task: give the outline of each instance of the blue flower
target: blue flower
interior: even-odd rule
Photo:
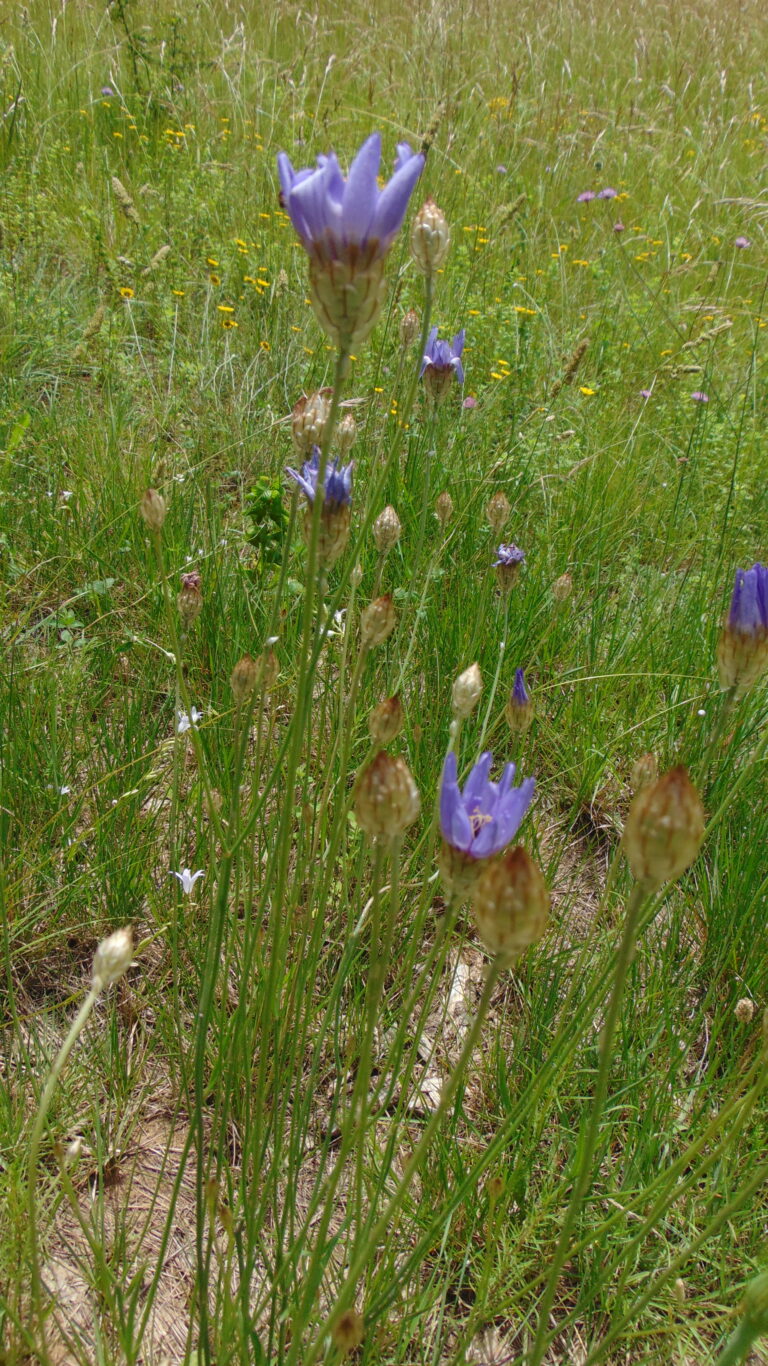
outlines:
[[[512,696],[516,705],[521,706],[525,706],[531,701],[525,685],[523,668],[520,667],[515,670],[515,677],[512,692]]]
[[[352,489],[352,462],[344,467],[336,460],[329,460],[326,466],[324,484],[324,508],[327,513],[350,504]],[[304,493],[310,506],[313,505],[317,489],[320,461],[320,448],[315,446],[309,461],[304,463],[300,473],[289,466],[286,471],[297,483]]]
[[[497,558],[494,562],[494,567],[500,566],[504,568],[519,567],[525,560],[525,552],[514,544],[500,544],[497,553]]]
[[[728,621],[729,628],[742,634],[755,635],[768,632],[768,568],[758,562],[749,570],[737,570]]]
[[[512,840],[524,818],[533,796],[536,780],[527,777],[518,788],[512,786],[515,773],[515,764],[506,764],[500,783],[493,783],[488,776],[492,761],[491,752],[485,752],[472,770],[461,793],[457,780],[457,760],[453,750],[446,757],[442,773],[439,808],[441,832],[447,844],[470,858],[479,859],[489,858],[504,849]]]
[[[420,374],[424,375],[425,371],[455,374],[460,384],[464,384],[464,372],[461,359],[465,337],[464,329],[457,333],[451,342],[437,339],[438,327],[433,327],[428,337],[422,362]]]
[[[407,142],[398,144],[394,175],[383,190],[379,190],[377,180],[381,155],[381,135],[374,132],[364,143],[351,164],[348,177],[344,179],[335,152],[318,157],[317,167],[295,171],[285,152],[278,155],[278,167],[283,202],[295,229],[309,254],[319,254],[324,258],[347,260],[354,250],[369,247],[371,259],[385,256],[402,225],[410,196],[424,166],[424,156],[413,152]]]

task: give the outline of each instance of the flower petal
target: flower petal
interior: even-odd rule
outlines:
[[[379,195],[377,178],[381,157],[381,134],[373,133],[363,144],[352,163],[343,196],[342,229],[346,241],[361,242],[365,240],[375,214]]]
[[[424,166],[424,157],[420,153],[411,158],[397,170],[380,195],[376,212],[370,231],[370,236],[379,240],[386,248],[399,230],[402,224],[411,194]]]

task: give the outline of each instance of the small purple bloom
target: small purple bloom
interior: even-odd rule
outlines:
[[[506,165],[500,164],[496,167],[497,174],[503,175],[507,174],[507,169]]]
[[[342,467],[338,460],[329,460],[326,466],[324,484],[324,509],[331,514],[336,509],[351,503],[353,463]],[[300,473],[289,466],[285,472],[292,477],[303,491],[310,506],[314,504],[320,465],[320,448],[315,445],[310,460],[304,463]]]
[[[576,201],[578,203],[585,203],[593,201],[597,197],[595,192],[591,190],[586,190],[578,195]]]
[[[536,780],[527,777],[519,787],[512,787],[516,766],[511,762],[505,766],[500,783],[493,783],[488,776],[492,761],[491,752],[485,752],[473,768],[461,793],[457,780],[457,758],[452,750],[446,757],[441,780],[439,810],[441,832],[447,844],[473,858],[489,858],[504,849],[512,840],[524,818],[533,796]]]
[[[514,544],[500,544],[497,553],[498,557],[494,562],[494,566],[500,566],[509,567],[521,565],[525,560],[525,552]]]
[[[599,200],[609,200],[617,197],[618,191],[610,187],[606,187],[599,192],[596,197]]]
[[[757,561],[750,570],[738,569],[736,573],[728,621],[730,628],[743,634],[754,635],[768,631],[768,568]]]
[[[750,239],[742,235],[737,237],[734,242],[734,246],[742,250],[750,247],[751,243]]]
[[[652,396],[652,389],[640,389],[640,394],[643,398],[648,399]]]
[[[694,391],[691,395],[691,399],[699,403],[709,403],[709,396],[703,391]]]
[[[460,384],[464,383],[464,372],[461,359],[465,338],[465,330],[461,329],[454,337],[452,342],[437,339],[438,329],[435,325],[431,330],[427,340],[420,373],[422,377],[428,368],[433,371],[446,372],[450,370],[454,372]]]
[[[106,85],[101,88],[101,95],[105,97],[110,97],[114,95],[114,91],[112,87],[108,85]]]
[[[625,227],[624,223],[619,219],[613,226],[613,230],[616,234],[625,231]]]
[[[512,693],[512,697],[516,705],[521,706],[525,706],[531,701],[525,685],[523,668],[516,668]]]
[[[332,259],[346,259],[352,249],[367,247],[373,260],[385,256],[402,225],[410,196],[424,166],[424,156],[413,152],[407,142],[398,144],[394,175],[382,191],[377,182],[381,154],[381,135],[374,132],[363,144],[353,161],[345,180],[335,153],[318,156],[317,167],[295,171],[286,152],[278,155],[278,168],[284,205],[295,229],[309,254],[317,252]]]
[[[474,409],[477,407],[478,401],[476,397],[469,395],[463,401],[462,407],[465,409]]]

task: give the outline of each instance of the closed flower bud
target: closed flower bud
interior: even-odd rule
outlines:
[[[701,801],[683,765],[668,772],[651,785],[640,790],[631,803],[624,831],[623,843],[631,869],[636,879],[651,888],[677,878],[691,865],[698,853],[704,836],[704,813]]]
[[[357,425],[353,414],[349,411],[342,419],[337,429],[336,436],[336,443],[342,457],[347,454],[356,440],[357,432]]]
[[[658,765],[656,757],[652,752],[646,752],[638,757],[633,764],[630,776],[630,785],[633,792],[637,792],[641,789],[656,781],[658,774]]]
[[[439,873],[444,887],[449,896],[456,897],[461,903],[467,899],[483,869],[487,866],[486,861],[475,858],[442,839],[437,860]]]
[[[364,1336],[364,1321],[362,1315],[356,1311],[350,1309],[341,1314],[334,1324],[331,1334],[333,1344],[340,1353],[347,1355],[356,1350],[362,1343]]]
[[[374,743],[381,746],[389,744],[402,730],[404,722],[404,716],[402,704],[399,693],[379,703],[370,713],[368,719],[368,726],[371,737]]]
[[[376,546],[380,553],[385,554],[395,545],[400,538],[402,530],[401,522],[394,507],[388,505],[378,516],[373,525],[373,534]]]
[[[497,491],[489,501],[486,508],[486,515],[494,537],[498,537],[506,525],[511,511],[511,505],[503,491]]]
[[[482,678],[478,663],[473,663],[470,667],[460,674],[454,682],[452,692],[452,709],[455,718],[462,720],[468,718],[478,702],[482,693]]]
[[[161,531],[166,515],[166,504],[162,496],[157,490],[150,488],[145,493],[140,504],[140,513],[150,530],[157,533]]]
[[[239,707],[250,696],[255,689],[258,677],[258,667],[255,660],[248,655],[244,655],[236,664],[230,677],[230,684],[235,702]]]
[[[725,690],[733,688],[737,697],[743,696],[768,670],[768,567],[756,562],[749,570],[737,570],[729,614],[718,642],[717,659],[720,687]]]
[[[734,1013],[736,1020],[740,1023],[748,1024],[753,1020],[755,1011],[754,1004],[752,1000],[748,998],[742,998],[737,1003],[734,1009]]]
[[[565,572],[555,581],[552,587],[553,598],[558,602],[562,602],[566,600],[571,596],[573,589],[573,580],[570,572]]]
[[[490,954],[499,956],[506,965],[513,963],[526,948],[540,939],[547,924],[550,904],[550,896],[541,871],[521,845],[487,865],[474,885],[471,902],[472,913],[482,942]]]
[[[454,506],[451,496],[447,491],[443,491],[437,498],[435,506],[435,514],[440,525],[444,529],[453,516]]]
[[[421,320],[415,309],[411,308],[401,318],[399,330],[401,343],[404,349],[408,348],[415,342],[419,335],[421,330]]]
[[[270,691],[275,685],[279,676],[279,663],[275,652],[271,645],[268,645],[255,661],[257,672],[257,685],[264,691]]]
[[[350,504],[330,505],[326,503],[321,514],[318,542],[318,557],[321,564],[328,567],[332,566],[342,554],[348,542],[351,522],[351,509]],[[312,531],[313,511],[309,506],[304,515],[303,530],[306,543],[310,544]]]
[[[444,214],[430,196],[425,202],[414,218],[411,235],[411,249],[413,257],[420,270],[427,276],[432,276],[443,264],[447,256],[450,243],[450,231]]]
[[[409,769],[402,759],[390,757],[383,749],[375,757],[357,780],[354,804],[355,814],[359,825],[370,838],[397,838],[418,818],[420,808],[419,792]]]
[[[325,430],[331,409],[333,391],[329,386],[309,395],[303,395],[294,406],[291,417],[292,438],[297,452],[303,455],[309,455],[315,445],[322,447]]]
[[[134,947],[133,935],[129,926],[115,932],[100,943],[94,956],[92,968],[92,989],[99,994],[122,976],[131,964]]]
[[[201,587],[201,576],[196,570],[187,574],[181,574],[181,588],[177,598],[177,606],[184,628],[188,630],[198,617],[202,608],[203,602]]]
[[[361,612],[361,639],[364,647],[371,648],[384,642],[393,631],[396,623],[396,615],[393,601],[391,595],[385,595],[376,599]]]

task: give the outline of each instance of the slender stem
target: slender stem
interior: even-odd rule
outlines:
[[[714,1366],[737,1366],[741,1363],[745,1362],[752,1347],[762,1334],[760,1327],[755,1325],[751,1320],[745,1317],[738,1326],[717,1358]]]
[[[508,629],[510,599],[511,593],[507,592],[504,596],[504,616],[502,637],[499,643],[498,659],[479,740],[479,748],[482,752],[497,690],[506,648]]]
[[[625,984],[634,953],[641,909],[650,892],[645,883],[635,883],[628,903],[623,933],[617,956],[612,992],[600,1045],[600,1059],[593,1100],[584,1135],[576,1155],[577,1168],[569,1201],[540,1305],[536,1335],[529,1360],[529,1366],[540,1366],[546,1347],[549,1319],[562,1269],[568,1257],[571,1237],[582,1203],[591,1185],[593,1161],[598,1143],[612,1060],[612,1046],[619,1019]]]

